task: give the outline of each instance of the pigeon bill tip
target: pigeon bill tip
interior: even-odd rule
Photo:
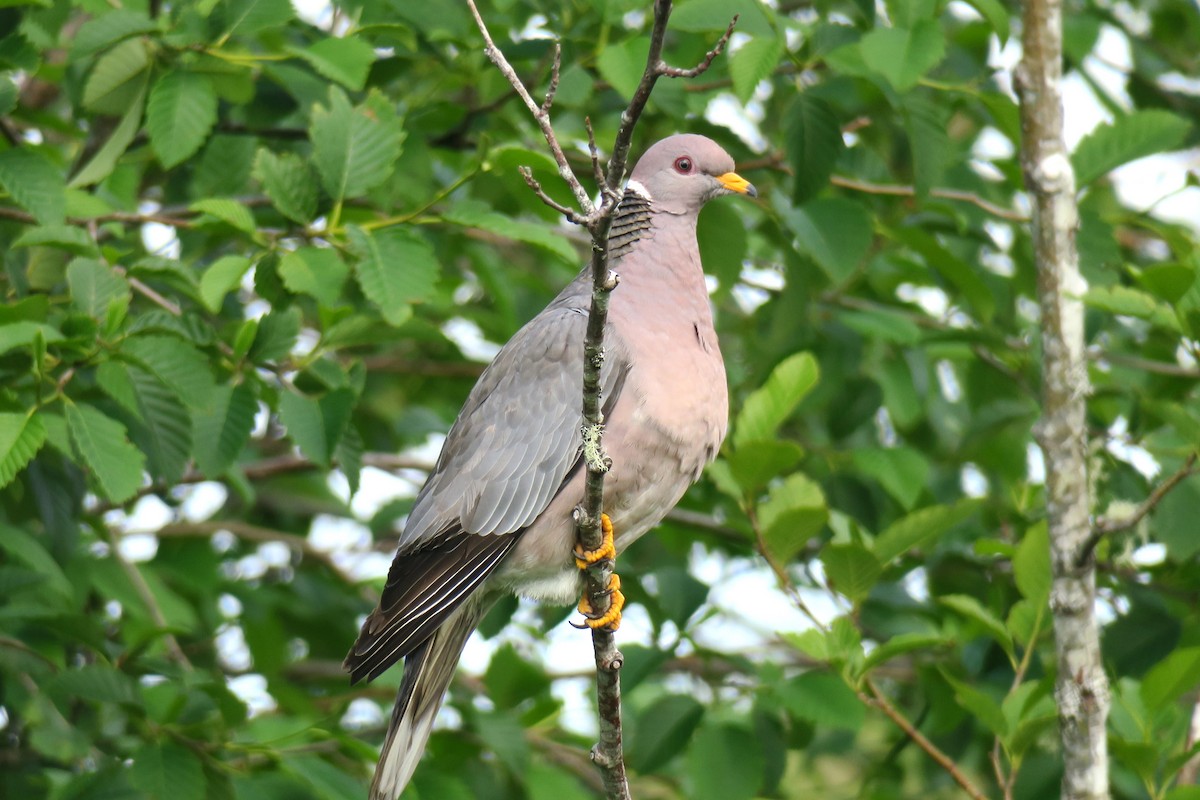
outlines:
[[[757,191],[751,183],[734,172],[729,172],[717,177],[718,182],[726,189],[732,192],[743,194],[753,197],[757,197]]]

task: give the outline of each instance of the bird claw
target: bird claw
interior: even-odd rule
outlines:
[[[574,627],[581,629],[588,628],[595,630],[599,629],[614,633],[620,626],[625,598],[620,589],[621,582],[619,576],[614,573],[611,577],[604,595],[609,597],[609,607],[604,613],[596,612],[592,607],[588,597],[584,595],[578,606],[578,610],[585,618],[583,624],[571,623]]]
[[[584,570],[604,560],[613,561],[616,556],[613,527],[608,514],[601,513],[601,527],[603,538],[601,546],[595,550],[584,550],[578,543],[574,549],[575,562],[578,569]]]

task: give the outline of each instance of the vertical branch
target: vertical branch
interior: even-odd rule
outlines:
[[[1033,205],[1032,226],[1037,267],[1043,356],[1043,412],[1034,432],[1045,455],[1047,504],[1053,580],[1050,602],[1056,641],[1057,674],[1055,691],[1064,763],[1062,795],[1065,800],[1100,800],[1108,798],[1106,720],[1110,702],[1108,685],[1101,661],[1097,620],[1094,613],[1095,589],[1095,559],[1081,556],[1088,546],[1090,506],[1086,453],[1086,398],[1090,390],[1085,353],[1082,296],[1087,286],[1079,270],[1075,238],[1078,219],[1073,171],[1063,138],[1062,75],[1062,0],[1025,0],[1023,15],[1023,58],[1017,72],[1022,130],[1021,165]]]

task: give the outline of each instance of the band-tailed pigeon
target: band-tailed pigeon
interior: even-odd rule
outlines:
[[[585,269],[550,305],[516,333],[484,371],[449,432],[440,455],[409,516],[378,607],[370,614],[344,664],[354,680],[372,679],[404,657],[404,674],[371,790],[371,800],[396,800],[415,770],[466,641],[495,601],[507,591],[563,605],[581,594],[582,578],[573,556],[575,529],[572,512],[583,498],[584,471],[580,455],[583,345],[591,293],[591,269]],[[604,505],[620,551],[659,522],[717,452],[727,430],[728,400],[724,366],[714,330],[696,236],[697,215],[706,201],[729,192],[756,196],[754,187],[734,172],[734,160],[712,140],[699,135],[675,135],[653,145],[635,166],[610,232],[610,263],[621,283],[611,296],[601,377],[606,449],[614,462],[605,482]],[[613,593],[615,614],[590,625],[618,625],[620,593]]]

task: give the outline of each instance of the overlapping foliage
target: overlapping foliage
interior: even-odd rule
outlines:
[[[352,690],[336,668],[374,594],[354,576],[373,545],[331,554],[311,532],[357,516],[374,534],[383,560],[404,499],[373,508],[347,501],[373,467],[420,469],[421,457],[397,457],[448,426],[479,368],[450,334],[470,326],[501,343],[583,264],[582,243],[527,191],[518,166],[569,203],[531,121],[486,59],[465,8],[449,3],[341,3],[303,19],[287,0],[212,0],[174,4],[16,1],[0,7],[0,240],[5,244],[0,336],[0,779],[5,797],[339,798],[362,796],[383,722],[354,727],[351,701],[389,705],[396,676]],[[936,750],[987,796],[1056,797],[1058,781],[1043,500],[1033,440],[1039,385],[1033,266],[1018,167],[1016,107],[992,55],[1009,38],[1013,8],[999,0],[854,2],[683,0],[673,16],[666,54],[673,63],[695,63],[737,12],[735,48],[698,81],[659,83],[637,145],[683,129],[721,140],[761,192],[759,204],[711,204],[699,231],[735,400],[732,432],[720,459],[665,528],[621,558],[631,602],[646,609],[655,646],[626,646],[627,748],[637,797],[960,797]],[[1081,0],[1067,19],[1069,66],[1113,117],[1076,147],[1092,380],[1090,453],[1097,515],[1118,520],[1149,497],[1158,480],[1131,464],[1143,450],[1169,476],[1200,446],[1196,231],[1126,206],[1108,174],[1131,159],[1197,144],[1200,13],[1186,0],[1120,5]],[[1103,634],[1114,697],[1110,734],[1116,797],[1186,800],[1195,788],[1171,788],[1189,756],[1188,719],[1200,677],[1196,508],[1200,477],[1185,478],[1138,527],[1100,542],[1102,593],[1114,617]],[[586,737],[562,727],[563,680],[520,635],[496,649],[483,676],[455,685],[456,727],[436,734],[413,793],[426,798],[592,797]],[[605,144],[644,64],[647,9],[637,0],[566,3],[507,0],[482,7],[500,46],[532,87],[545,89],[557,35],[565,63],[553,114],[562,141],[583,142],[586,115]],[[826,627],[776,636],[779,621],[714,597],[714,577],[769,562],[783,598],[837,609]],[[1130,44],[1124,96],[1095,79],[1101,34]],[[749,651],[696,632],[722,620],[766,634]],[[261,677],[274,706],[248,714],[243,673]],[[131,547],[129,521],[153,519],[151,549]],[[197,487],[223,486],[220,508],[199,509]],[[494,637],[516,608],[511,603],[483,626]],[[902,715],[928,740],[922,747],[895,724]],[[1132,557],[1144,543],[1162,545],[1158,560]],[[538,627],[558,624],[567,610],[546,609]]]

